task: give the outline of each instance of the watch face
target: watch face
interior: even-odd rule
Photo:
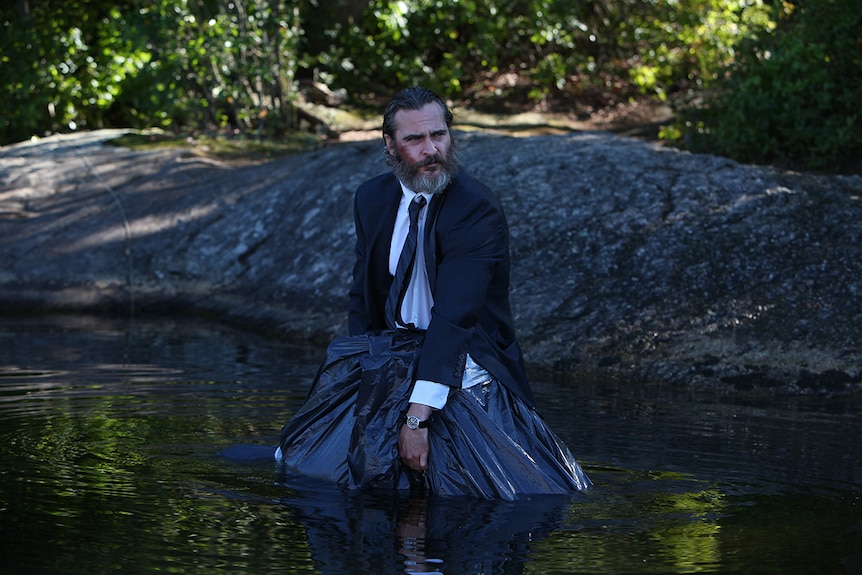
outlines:
[[[415,416],[407,416],[406,420],[406,424],[409,429],[414,430],[418,429],[420,424],[419,418]]]

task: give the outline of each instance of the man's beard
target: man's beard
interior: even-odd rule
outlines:
[[[459,168],[459,162],[454,145],[450,145],[446,157],[438,153],[417,164],[411,164],[396,152],[395,157],[389,156],[389,162],[392,167],[394,175],[409,189],[417,193],[423,193],[438,194],[444,192],[456,175]],[[438,170],[433,173],[422,173],[419,168],[437,162]]]

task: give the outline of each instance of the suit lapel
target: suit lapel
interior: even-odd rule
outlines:
[[[433,295],[436,289],[437,256],[436,243],[436,223],[440,208],[447,194],[443,194],[436,194],[432,197],[428,207],[427,217],[424,230],[424,248],[425,264],[430,290]]]
[[[401,196],[403,192],[397,178],[393,176],[386,179],[379,192],[374,194],[373,199],[368,205],[369,211],[366,220],[377,227],[367,231],[371,240],[368,256],[372,274],[387,288],[391,279],[388,266],[391,240]]]
[[[366,221],[375,227],[366,231],[367,236],[371,239],[368,256],[368,265],[377,285],[384,286],[387,292],[392,279],[389,273],[389,252],[391,248],[391,239],[403,190],[397,179],[393,175],[385,179],[378,192],[373,195],[372,200],[367,204],[368,209]],[[429,203],[426,224],[424,230],[424,253],[429,284],[432,294],[435,292],[437,263],[436,236],[435,230],[437,218],[446,196],[451,190],[451,186],[444,193],[434,195]]]

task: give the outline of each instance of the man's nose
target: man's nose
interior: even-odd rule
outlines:
[[[423,147],[423,152],[425,155],[432,156],[436,154],[438,150],[435,144],[429,139],[427,139]]]

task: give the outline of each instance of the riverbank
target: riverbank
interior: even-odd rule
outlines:
[[[458,134],[464,168],[496,190],[508,212],[512,236],[512,303],[527,362],[535,369],[571,374],[592,373],[689,386],[795,394],[858,392],[862,381],[862,177],[819,176],[744,165],[712,156],[690,154],[610,133],[562,130],[524,138],[477,130]],[[5,310],[203,315],[278,337],[320,343],[344,332],[347,289],[352,257],[352,194],[361,181],[386,169],[376,139],[334,144],[308,153],[251,165],[227,164],[187,149],[134,150],[103,145],[123,131],[102,131],[43,139],[0,149],[0,307]]]

